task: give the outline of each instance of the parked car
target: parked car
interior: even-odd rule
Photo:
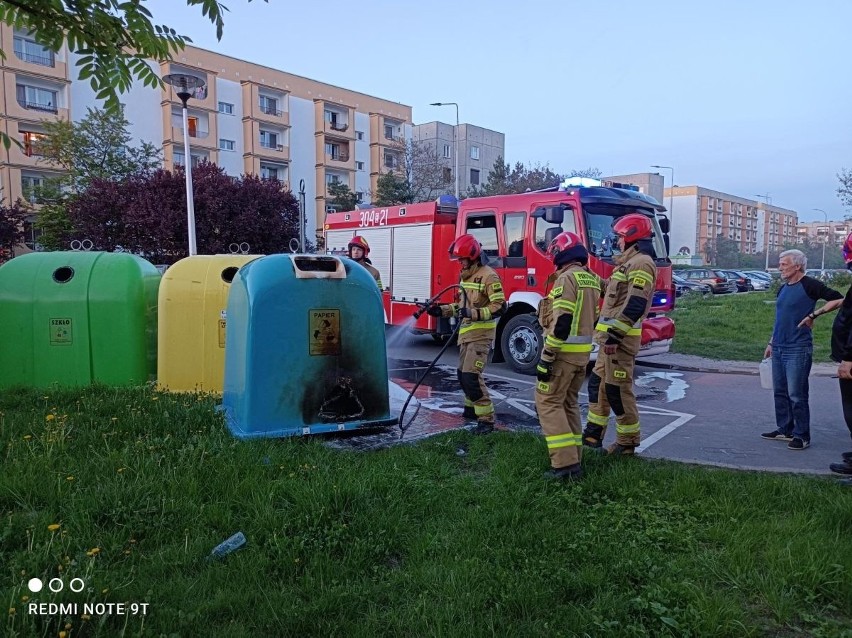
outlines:
[[[710,286],[712,293],[717,294],[731,293],[736,292],[737,288],[736,283],[728,278],[724,271],[716,269],[696,268],[698,269],[678,270],[678,276],[688,281],[706,284]]]
[[[746,292],[755,290],[751,282],[750,278],[740,271],[730,270],[724,270],[728,278],[734,280],[738,292]]]
[[[768,282],[771,283],[773,279],[772,275],[765,271],[749,270],[744,272],[749,276],[753,278],[758,278],[763,279]]]
[[[713,294],[710,285],[694,281],[690,281],[682,278],[676,275],[673,275],[673,281],[675,285],[676,293],[676,297],[680,297],[686,295],[704,295]]]
[[[745,275],[749,278],[754,291],[763,291],[768,290],[771,285],[771,281],[770,280],[756,275],[747,271],[743,271]]]

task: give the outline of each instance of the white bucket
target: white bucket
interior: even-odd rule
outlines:
[[[765,358],[760,362],[759,369],[761,387],[765,389],[773,389],[772,363],[771,358]]]

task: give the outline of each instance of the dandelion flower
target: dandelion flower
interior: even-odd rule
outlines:
[[[49,414],[46,416],[46,420],[48,421],[52,421],[56,418],[54,414]]]
[[[122,467],[123,468],[118,468],[117,472],[120,473],[124,472],[126,468]]]
[[[32,439],[32,436],[30,435],[25,435],[23,438],[23,440],[28,440]]]
[[[81,618],[83,621],[87,621],[90,620],[91,616],[88,614],[83,614],[82,613]]]
[[[67,638],[67,632],[65,631],[61,631],[58,633],[58,637],[61,638]]]
[[[16,608],[12,607],[10,607],[9,610],[9,615],[11,616],[15,615],[16,611]]]
[[[90,556],[95,556],[100,553],[100,548],[96,547],[93,548],[87,551],[87,555]]]
[[[29,600],[29,596],[25,595],[20,597],[22,602],[27,602],[25,601]]]
[[[47,526],[47,529],[52,532],[57,530],[60,528],[60,524],[51,524]]]
[[[68,481],[73,481],[75,477],[72,475],[70,475],[66,477],[67,482]]]

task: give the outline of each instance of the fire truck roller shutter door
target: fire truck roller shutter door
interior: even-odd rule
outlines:
[[[391,226],[377,228],[364,228],[356,230],[356,234],[362,236],[369,243],[370,251],[368,258],[374,267],[379,271],[383,287],[385,288],[392,287],[391,250]]]
[[[414,224],[416,225],[393,226],[393,284],[392,293],[394,299],[420,300],[425,301],[432,296],[431,284],[432,278],[432,252],[433,248],[432,233],[433,224]]]

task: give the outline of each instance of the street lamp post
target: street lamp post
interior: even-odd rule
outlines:
[[[188,114],[187,103],[197,90],[205,86],[205,82],[202,78],[185,74],[167,74],[162,80],[176,89],[176,94],[182,103],[183,132],[184,140],[184,161],[186,181],[187,216],[189,252],[190,257],[197,254],[193,195],[191,171],[191,158],[188,125]]]
[[[458,138],[459,116],[458,104],[454,102],[438,102],[434,103],[431,103],[432,106],[454,106],[456,113],[456,125],[454,129],[453,139],[454,145],[455,167],[454,171],[455,173],[455,197],[457,201],[459,198],[459,168],[458,145],[457,136]]]
[[[670,191],[669,204],[669,211],[670,215],[669,222],[670,225],[669,232],[671,235],[671,229],[673,221],[673,199],[674,177],[674,168],[669,166],[653,165],[652,164],[652,168],[662,169],[666,169],[671,171]]]
[[[828,226],[828,215],[823,209],[815,208],[813,210],[823,213],[825,219],[826,227],[826,234],[823,238],[822,244],[822,251],[821,276],[825,275],[824,274],[825,268],[825,247],[827,240],[830,235],[830,229]]]
[[[771,227],[771,216],[768,225],[765,219],[764,224],[765,230],[764,234],[765,238],[765,248],[766,252],[765,261],[765,271],[768,271],[769,259],[769,238]],[[771,211],[768,210],[768,207],[771,203],[771,198],[768,193],[765,195],[754,195],[756,197],[764,199],[767,207],[765,210],[766,213],[771,215]]]

